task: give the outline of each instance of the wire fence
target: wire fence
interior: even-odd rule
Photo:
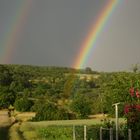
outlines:
[[[100,127],[100,140],[117,140],[115,139],[122,140],[132,140],[132,133],[131,129],[127,129],[123,130],[121,129],[117,131],[119,132],[116,132],[116,130],[112,128],[106,128]],[[118,136],[116,136],[117,133]]]
[[[61,125],[57,126],[53,125],[54,126],[49,126],[40,130],[40,135],[48,140],[81,140],[116,140],[116,133],[115,129],[111,128],[104,128],[98,125],[92,125],[94,126],[88,125],[83,125],[59,126]],[[121,140],[132,140],[131,135],[131,131],[130,129],[128,130],[119,130],[118,135],[118,139]]]

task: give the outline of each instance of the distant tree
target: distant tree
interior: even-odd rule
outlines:
[[[91,77],[91,78],[88,82],[89,87],[92,88],[96,88],[97,86],[93,77]]]
[[[132,69],[134,73],[138,72],[140,67],[138,63],[136,65],[135,63],[132,67]]]
[[[70,74],[67,78],[65,83],[64,86],[63,92],[62,96],[65,98],[69,98],[72,94],[73,96],[73,92],[75,85],[75,84],[77,80],[77,76],[73,74]]]
[[[91,74],[92,73],[92,69],[90,67],[86,67],[85,70],[86,75],[87,74]]]
[[[71,108],[73,112],[74,111],[76,114],[77,112],[77,117],[80,118],[88,118],[88,114],[89,116],[91,112],[91,103],[90,99],[85,96],[87,95],[78,94],[80,95],[76,95],[76,96],[73,100],[71,104]]]

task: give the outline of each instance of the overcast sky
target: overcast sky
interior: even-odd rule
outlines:
[[[102,10],[105,5],[110,1],[108,0],[31,0],[30,7],[26,10],[27,15],[24,18],[24,24],[20,25],[22,29],[18,33],[18,38],[13,39],[15,43],[14,46],[15,50],[11,53],[10,61],[6,61],[0,60],[0,63],[23,64],[41,65],[50,66],[63,66],[72,67],[79,53],[80,48],[86,37],[91,26],[91,25],[95,23],[98,16]],[[91,53],[90,57],[88,61],[83,67],[90,67],[94,70],[101,71],[115,71],[130,70],[132,64],[140,63],[140,0],[119,0],[121,1],[116,7],[106,24],[103,30],[99,36],[97,41],[96,46]],[[12,29],[12,24],[13,20],[17,21],[16,14],[20,13],[18,9],[24,4],[28,4],[28,0],[0,0],[0,42],[3,42],[3,40],[8,40],[8,34]],[[4,49],[5,45],[4,43],[0,43],[0,50]],[[4,55],[7,53],[3,51]],[[0,55],[2,56],[1,51]]]

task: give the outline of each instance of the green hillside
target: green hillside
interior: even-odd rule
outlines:
[[[120,106],[122,109],[128,94],[128,92],[132,81],[139,83],[140,73],[126,72],[114,72],[110,73],[102,72],[97,72],[88,67],[84,69],[77,69],[62,67],[33,66],[27,65],[0,65],[0,109],[8,108],[10,105],[14,106],[17,111],[33,111],[37,113],[34,119],[37,120],[46,120],[65,119],[88,118],[89,114],[105,113],[114,114],[114,110],[111,105],[116,102],[120,102],[124,103]],[[123,109],[119,113],[122,117],[123,113]],[[49,112],[50,111],[51,115],[49,114],[48,116],[44,114]],[[40,113],[44,113],[43,117],[40,116]],[[43,108],[43,110],[40,109]],[[53,117],[47,117],[51,116]]]

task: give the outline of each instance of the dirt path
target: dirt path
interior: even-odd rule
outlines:
[[[0,110],[0,138],[3,140],[8,140],[9,135],[8,134],[9,128],[12,123],[12,122],[8,115],[8,111],[6,110]]]
[[[11,120],[8,115],[8,111],[6,110],[1,110],[0,113],[0,127],[10,126],[9,125],[11,124]]]

